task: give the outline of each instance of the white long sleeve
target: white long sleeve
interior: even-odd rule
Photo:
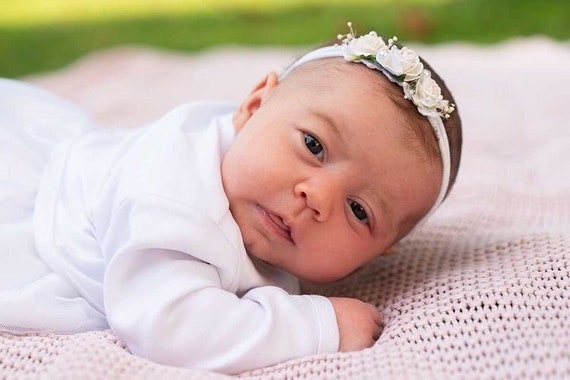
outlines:
[[[105,308],[108,321],[114,332],[125,341],[133,353],[164,364],[212,370],[227,373],[234,373],[312,354],[336,351],[338,346],[337,328],[332,306],[326,298],[318,296],[290,295],[280,288],[273,286],[254,288],[241,297],[224,288],[218,269],[208,258],[223,258],[230,261],[235,249],[209,218],[189,206],[154,196],[146,198],[124,201],[111,218],[111,224],[103,242],[103,253],[108,263],[104,283]]]

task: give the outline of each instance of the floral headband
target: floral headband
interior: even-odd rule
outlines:
[[[426,221],[437,209],[443,201],[448,190],[450,177],[450,147],[442,119],[448,119],[456,106],[443,98],[439,85],[431,76],[431,72],[425,69],[418,56],[413,50],[406,47],[399,48],[395,44],[397,37],[390,38],[387,43],[373,31],[359,37],[356,36],[349,21],[350,32],[345,35],[339,35],[338,39],[343,43],[340,45],[328,46],[314,50],[301,57],[285,70],[279,77],[283,78],[296,68],[311,61],[319,59],[341,57],[350,62],[361,63],[384,74],[389,80],[402,88],[404,94],[404,98],[412,102],[417,108],[419,113],[427,118],[437,139],[440,152],[443,170],[442,180],[439,193],[435,203],[427,214],[419,221],[418,226]]]

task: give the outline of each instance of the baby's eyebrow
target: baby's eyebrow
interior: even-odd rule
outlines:
[[[347,143],[344,137],[344,135],[341,130],[337,125],[334,119],[328,114],[319,110],[317,110],[313,109],[312,112],[316,117],[322,120],[331,127],[331,129],[338,139],[339,138],[343,143]]]
[[[367,188],[367,193],[372,195],[370,195],[373,200],[373,205],[378,205],[382,212],[382,216],[380,219],[376,212],[375,217],[378,225],[378,219],[386,220],[389,226],[392,227],[394,223],[391,209],[388,206],[386,199],[380,194],[371,186]]]

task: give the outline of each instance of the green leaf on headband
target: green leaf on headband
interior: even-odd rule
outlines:
[[[398,80],[400,82],[404,82],[406,75],[407,74],[402,74],[398,76],[394,76],[396,80]]]

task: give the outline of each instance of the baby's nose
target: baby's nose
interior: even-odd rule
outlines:
[[[306,207],[312,210],[315,220],[322,222],[328,219],[334,210],[337,203],[341,204],[342,200],[342,187],[340,181],[332,176],[318,176],[298,183],[295,189],[295,195],[303,199]]]

